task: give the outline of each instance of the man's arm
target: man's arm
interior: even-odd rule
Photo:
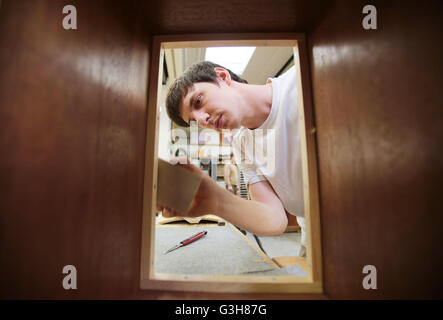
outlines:
[[[227,220],[243,229],[255,234],[265,236],[280,235],[285,231],[288,222],[284,207],[281,201],[276,194],[269,182],[265,180],[249,185],[249,190],[252,200],[246,200],[235,197],[242,201],[226,202],[225,204],[228,208],[224,209],[229,217]],[[237,209],[231,209],[232,206],[238,206]],[[231,220],[236,221],[236,223],[232,222]],[[238,214],[238,216],[234,216],[234,214]]]
[[[217,208],[214,214],[245,230],[257,235],[266,236],[274,236],[282,234],[285,230],[287,226],[287,217],[283,206],[281,202],[270,185],[268,181],[261,181],[251,185],[250,190],[251,196],[253,200],[246,200],[236,196],[220,187],[215,191],[217,198]]]
[[[214,214],[245,230],[257,235],[268,236],[279,235],[283,233],[287,225],[287,219],[283,205],[270,184],[266,181],[261,181],[250,185],[250,193],[253,200],[246,200],[236,196],[220,186],[208,176],[201,172],[201,170],[191,165],[187,164],[182,166],[194,172],[202,175],[202,181],[190,209],[186,214],[182,214],[173,210],[159,206],[159,210],[166,209],[162,211],[165,217],[172,216],[182,216],[195,217],[207,214]]]

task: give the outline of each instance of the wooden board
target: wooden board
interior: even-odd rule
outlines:
[[[295,265],[299,266],[302,270],[308,273],[308,267],[306,258],[297,256],[284,256],[280,257],[274,257],[272,260],[278,265],[282,268]]]
[[[189,223],[190,224],[198,224],[202,221],[208,221],[217,222],[222,221],[224,220],[215,215],[208,214],[203,216],[190,218],[191,217],[164,217],[162,216],[158,218],[157,223],[161,225],[179,221],[185,221]]]
[[[177,165],[173,165],[159,158],[158,165],[158,183],[157,202],[163,205],[185,214],[187,213],[200,184],[202,177],[194,173]]]
[[[246,236],[242,233],[233,225],[229,223],[228,225],[242,238],[254,249],[258,252],[258,253],[264,260],[265,261],[270,264],[277,269],[278,269],[281,267],[274,261],[256,245]]]

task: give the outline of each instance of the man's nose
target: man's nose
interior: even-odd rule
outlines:
[[[209,120],[210,118],[209,114],[203,111],[197,110],[199,111],[195,111],[194,116],[198,123],[198,125],[205,127],[209,125]]]

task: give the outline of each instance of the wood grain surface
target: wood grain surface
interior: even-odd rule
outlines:
[[[203,0],[173,1],[74,1],[78,11],[78,29],[69,31],[62,29],[62,7],[72,2],[43,0],[29,1],[2,0],[0,13],[0,299],[48,298],[67,299],[109,298],[130,299],[241,299],[380,298],[442,298],[442,206],[439,200],[442,187],[442,45],[440,39],[442,2],[438,1],[372,1],[378,12],[378,29],[370,32],[362,28],[362,11],[365,1],[258,1],[213,1]],[[307,32],[318,158],[324,294],[243,294],[174,292],[162,287],[152,290],[140,290],[141,236],[149,62],[152,35],[236,32]],[[70,263],[78,269],[78,290],[64,290],[62,268]],[[362,289],[363,267],[369,264],[377,266],[378,290]]]
[[[182,213],[187,213],[189,209],[200,184],[202,177],[192,172],[177,165],[173,165],[166,161],[159,159],[158,164],[158,180],[157,201],[161,204]]]

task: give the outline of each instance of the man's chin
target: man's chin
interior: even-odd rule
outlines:
[[[233,121],[234,122],[228,121],[226,121],[226,123],[224,127],[225,127],[224,129],[228,130],[232,130],[239,129],[240,127],[240,126],[237,122]]]

